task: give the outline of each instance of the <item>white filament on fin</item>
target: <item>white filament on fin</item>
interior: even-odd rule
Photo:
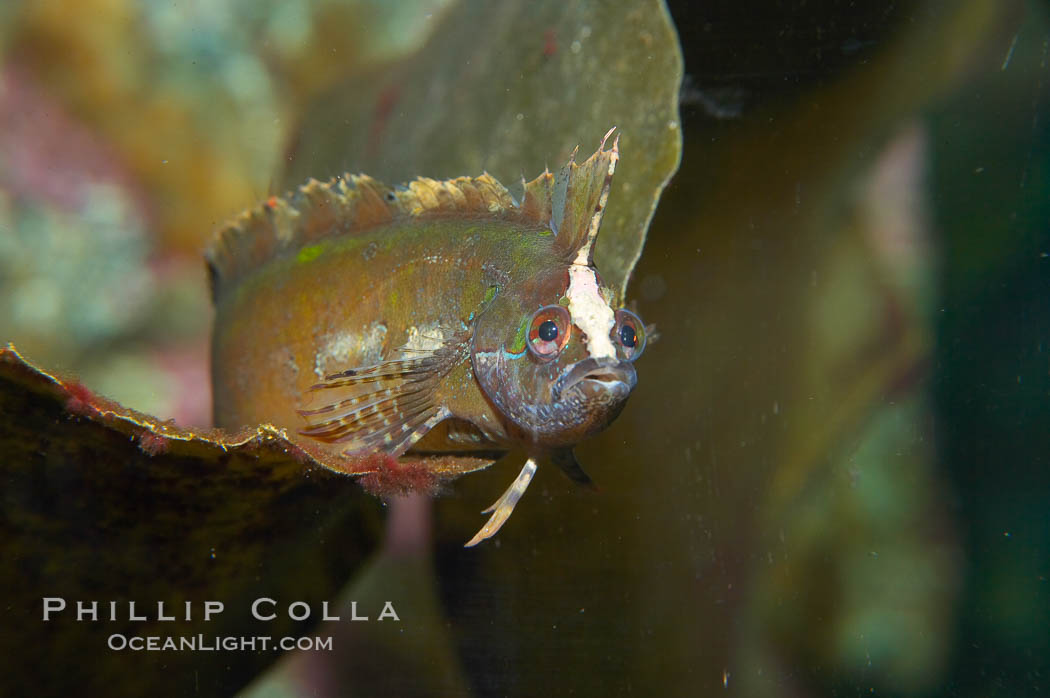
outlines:
[[[594,244],[597,237],[607,203],[612,180],[619,157],[618,145],[619,141],[619,135],[617,135],[610,152],[609,164],[599,197],[598,205],[593,213],[588,225],[587,236],[584,243],[578,251],[574,264],[590,266],[593,262]],[[615,125],[605,134],[599,146],[598,153],[602,152],[609,137],[616,129]]]
[[[615,324],[615,313],[600,292],[593,263],[594,246],[606,206],[612,179],[619,158],[618,135],[609,152],[609,161],[596,207],[589,221],[586,237],[569,268],[569,284],[566,294],[573,323],[585,333],[587,350],[592,358],[615,358],[616,352],[610,336]],[[614,131],[615,126],[604,135],[597,152],[603,152],[607,141]]]

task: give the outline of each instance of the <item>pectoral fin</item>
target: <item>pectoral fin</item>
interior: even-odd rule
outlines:
[[[456,365],[466,359],[468,343],[462,333],[451,338],[434,349],[424,351],[403,349],[397,357],[372,366],[351,369],[326,376],[325,381],[309,388],[310,397],[322,396],[327,402],[319,407],[298,410],[308,423],[300,434],[325,442],[345,444],[344,456],[378,451],[399,457],[416,441],[450,414],[446,407],[438,403],[435,394],[442,378]]]

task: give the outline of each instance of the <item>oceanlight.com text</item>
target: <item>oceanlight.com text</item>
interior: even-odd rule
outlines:
[[[106,643],[109,649],[115,651],[149,651],[232,652],[287,651],[291,650],[312,651],[331,651],[333,647],[332,637],[302,637],[284,636],[275,638],[271,636],[212,636],[201,634],[192,635],[148,636],[126,635],[117,633],[109,636]]]

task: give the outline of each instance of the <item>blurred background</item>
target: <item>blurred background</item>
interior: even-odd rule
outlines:
[[[390,532],[387,547],[349,582],[349,599],[393,595],[417,611],[410,640],[378,625],[336,631],[338,655],[289,655],[249,688],[255,695],[538,695],[837,695],[1012,696],[1045,694],[1050,668],[1050,75],[1050,11],[1036,0],[917,0],[867,5],[835,0],[668,2],[686,64],[681,96],[682,164],[659,206],[627,295],[662,335],[639,363],[639,387],[621,419],[579,453],[602,493],[579,492],[559,473],[542,471],[497,541],[469,552],[460,547],[482,521],[477,513],[511,478],[511,463],[462,480],[435,504],[400,502],[411,530]],[[185,425],[209,425],[208,345],[211,319],[202,253],[213,228],[286,185],[283,172],[312,170],[300,145],[330,91],[414,54],[457,6],[456,0],[193,0],[176,4],[151,0],[25,1],[0,4],[0,335],[38,365],[76,375],[90,388],[130,407]]]
[[[201,255],[214,228],[279,188],[275,183],[283,152],[305,104],[332,81],[417,48],[446,2],[352,2],[321,0],[308,2],[202,1],[184,3],[95,0],[81,4],[50,0],[43,2],[5,2],[0,10],[0,49],[3,53],[0,162],[0,245],[0,334],[40,364],[72,372],[97,391],[142,411],[192,426],[211,422],[206,353],[211,318]]]

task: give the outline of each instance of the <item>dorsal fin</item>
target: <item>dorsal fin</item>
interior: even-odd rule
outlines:
[[[312,179],[285,197],[272,196],[260,205],[245,212],[217,232],[206,254],[214,298],[247,274],[270,261],[332,236],[363,231],[399,220],[447,218],[457,216],[485,217],[516,221],[557,231],[556,248],[569,258],[586,246],[590,255],[618,154],[616,142],[611,151],[603,151],[609,130],[597,152],[581,165],[571,159],[556,177],[547,171],[526,185],[523,203],[517,204],[504,185],[486,173],[476,177],[462,177],[441,181],[420,177],[403,187],[393,188],[365,175],[344,175],[323,183]]]
[[[606,205],[611,182],[619,158],[618,135],[610,150],[605,150],[606,142],[616,127],[608,131],[602,139],[597,151],[581,164],[575,163],[576,149],[556,176],[547,171],[532,181],[525,184],[525,194],[521,209],[533,217],[547,219],[556,234],[556,249],[569,260],[588,265],[593,263],[594,245]]]

